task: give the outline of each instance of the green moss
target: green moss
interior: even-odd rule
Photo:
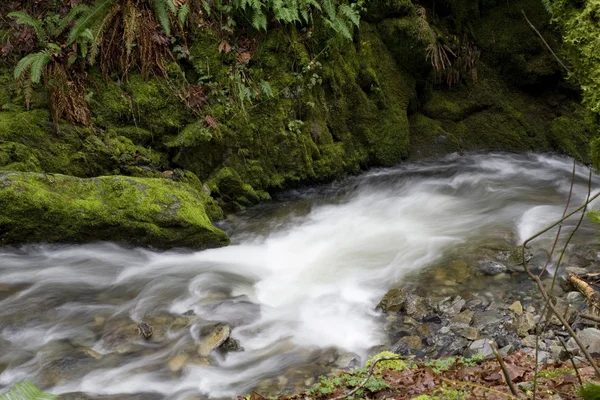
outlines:
[[[0,202],[5,205],[0,212],[0,244],[19,244],[31,242],[78,242],[94,240],[108,240],[139,245],[149,245],[160,248],[179,246],[198,248],[219,246],[229,243],[226,234],[212,225],[205,211],[207,196],[186,184],[164,179],[153,179],[131,178],[119,176],[82,179],[60,175],[46,175],[14,172],[0,174]]]
[[[390,369],[400,371],[410,367],[410,364],[405,361],[401,359],[399,355],[388,351],[383,352],[379,353],[369,359],[365,364],[365,368],[370,368],[371,366],[377,359],[386,357],[393,358],[397,358],[392,360],[385,360],[378,362],[375,368],[376,370],[381,371],[386,369]]]

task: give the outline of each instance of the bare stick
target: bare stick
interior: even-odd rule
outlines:
[[[566,73],[570,73],[570,70],[566,66],[559,58],[551,48],[541,34],[530,21],[523,10],[521,10],[522,14],[524,15],[525,19],[530,26],[537,34],[548,49],[561,66],[568,72]]]
[[[374,370],[376,366],[380,361],[393,360],[400,360],[403,358],[399,356],[395,357],[391,356],[381,357],[374,360],[369,369],[366,377],[362,383],[350,391],[342,395],[333,398],[330,400],[341,400],[351,396],[355,394],[359,390],[364,387],[373,374]]]
[[[573,168],[572,173],[569,193],[562,217],[564,218],[568,210],[572,196],[574,184],[576,173],[576,161],[577,160],[573,159]],[[550,263],[552,259],[553,254],[559,239],[563,225],[561,223],[558,228],[557,235],[556,233],[555,239],[551,248],[547,261],[539,275],[541,276],[546,270]]]
[[[573,358],[573,356],[569,350],[567,348],[565,342],[561,339],[563,338],[558,337],[558,339],[561,344],[565,350],[572,364],[579,382],[581,386],[583,386],[583,382],[581,376]]]
[[[499,352],[495,343],[490,341],[490,346],[496,358],[499,363],[501,368],[507,384],[511,392],[515,397],[519,397],[519,393],[515,387],[513,382],[501,356]]]
[[[583,313],[579,313],[578,316],[584,319],[590,320],[596,322],[600,322],[600,317],[589,314]]]

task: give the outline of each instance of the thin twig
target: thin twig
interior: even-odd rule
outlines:
[[[403,358],[399,356],[396,357],[392,356],[385,357],[380,357],[374,360],[369,369],[366,377],[362,383],[350,391],[346,393],[329,400],[341,400],[351,396],[355,394],[359,390],[365,386],[373,374],[375,368],[378,363],[382,361],[391,360],[400,360]]]
[[[600,317],[589,314],[583,313],[579,313],[578,316],[584,319],[590,320],[596,322],[600,322]]]
[[[499,352],[495,343],[490,341],[490,346],[496,358],[499,363],[507,384],[511,392],[515,397],[519,397],[519,394],[513,382],[501,356]]]
[[[576,161],[577,160],[573,159],[573,168],[571,178],[569,193],[565,207],[563,212],[562,217],[565,217],[569,207],[572,196],[575,178],[576,176]],[[547,261],[539,275],[541,276],[546,270],[550,263],[552,259],[553,254],[559,239],[563,225],[561,223],[558,228],[557,235],[556,233],[555,239],[551,248]]]
[[[541,34],[530,21],[523,10],[521,10],[522,14],[524,15],[525,19],[530,26],[537,34],[548,49],[561,66],[568,72],[566,73],[571,73],[568,67],[562,62],[549,45],[546,41]]]
[[[583,382],[581,376],[577,367],[574,360],[573,356],[566,346],[565,342],[561,339],[563,338],[558,337],[558,339],[561,344],[565,350],[572,364],[579,382],[581,386],[583,386]]]

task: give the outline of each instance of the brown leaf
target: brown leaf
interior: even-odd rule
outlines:
[[[251,53],[246,51],[247,52],[241,52],[237,57],[237,61],[240,63],[246,64],[250,61],[252,57]]]
[[[232,46],[224,39],[223,39],[218,47],[219,53],[223,53],[227,54],[231,52],[232,48]]]
[[[487,381],[495,381],[500,380],[503,378],[501,373],[497,372],[496,372],[489,375],[484,378]]]
[[[205,121],[207,125],[211,128],[216,129],[217,127],[217,122],[212,116],[208,115],[206,116],[205,117]]]
[[[511,380],[514,380],[521,377],[525,374],[525,369],[521,368],[514,364],[507,362],[505,362],[505,366],[508,372],[509,376]]]
[[[255,392],[252,392],[250,395],[250,396],[249,400],[267,400],[263,396]]]

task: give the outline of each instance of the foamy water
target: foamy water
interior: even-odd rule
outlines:
[[[37,382],[46,370],[78,347],[86,346],[105,356],[100,360],[88,359],[68,370],[68,378],[48,389],[54,393],[81,392],[92,394],[156,393],[165,398],[191,398],[199,393],[215,398],[241,395],[267,379],[280,376],[284,370],[313,363],[315,351],[332,347],[364,357],[372,347],[386,343],[381,315],[374,309],[386,290],[404,279],[405,275],[433,264],[454,247],[486,237],[518,243],[561,216],[568,192],[572,162],[565,158],[537,155],[523,156],[498,154],[448,158],[438,162],[415,164],[373,171],[341,183],[288,195],[280,202],[248,211],[228,225],[234,244],[225,248],[196,252],[162,252],[126,248],[106,243],[81,246],[31,246],[20,249],[0,249],[0,321],[0,372],[0,388],[25,379]],[[112,354],[94,325],[96,318],[115,319],[128,317],[135,321],[157,314],[181,315],[191,310],[198,317],[192,325],[157,344],[138,342],[144,350],[124,356]],[[166,361],[199,339],[201,328],[214,321],[229,322],[234,328],[231,336],[239,340],[246,351],[215,357],[211,366],[188,364],[179,375],[169,372]],[[573,208],[584,201],[587,190],[587,169],[579,166],[572,203]],[[595,228],[586,222],[580,235],[591,242]],[[549,233],[535,245],[546,246],[553,237]]]

